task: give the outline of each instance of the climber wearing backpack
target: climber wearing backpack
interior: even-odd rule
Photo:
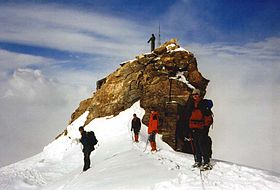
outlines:
[[[195,163],[192,167],[198,167],[202,169],[203,170],[207,170],[212,169],[212,167],[210,163],[211,151],[210,153],[209,146],[211,150],[211,148],[208,136],[209,128],[212,123],[213,123],[213,119],[211,109],[208,104],[210,100],[203,100],[201,93],[199,89],[194,89],[192,93],[192,96],[188,104],[189,121],[190,135],[189,140],[190,138],[195,157]]]
[[[151,151],[157,151],[156,146],[156,135],[158,132],[158,125],[159,121],[158,116],[158,112],[154,111],[152,111],[150,115],[149,123],[148,128],[148,132],[149,136],[148,140],[150,141],[151,149]]]
[[[133,114],[133,117],[131,125],[131,132],[133,129],[134,133],[134,140],[135,142],[139,142],[138,140],[139,136],[139,132],[141,128],[141,123],[140,119],[135,115],[137,114]]]
[[[83,126],[82,125],[79,129],[81,136],[80,142],[81,142],[83,146],[83,150],[82,150],[84,154],[84,164],[83,171],[85,171],[89,169],[90,167],[90,155],[93,150],[95,150],[94,146],[96,145],[98,141],[97,140],[93,131],[87,132],[85,131]]]

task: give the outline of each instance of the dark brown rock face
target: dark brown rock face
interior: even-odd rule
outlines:
[[[115,115],[133,105],[136,101],[140,100],[141,107],[145,109],[145,114],[142,121],[147,125],[148,123],[150,111],[155,110],[159,112],[160,122],[159,133],[163,134],[163,139],[174,148],[176,124],[178,128],[178,118],[183,117],[184,107],[191,91],[193,87],[198,88],[205,92],[209,80],[205,79],[198,70],[196,59],[192,53],[180,47],[175,39],[172,39],[150,53],[137,56],[135,60],[122,63],[120,68],[105,78],[98,82],[98,88],[92,97],[81,102],[79,106],[72,115],[70,123],[79,117],[84,111],[90,111],[85,125],[95,118],[107,116],[111,115]]]

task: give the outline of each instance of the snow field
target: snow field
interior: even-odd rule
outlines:
[[[148,136],[147,133],[147,127],[142,125],[140,136],[140,142],[136,143],[132,141],[132,134],[130,130],[130,125],[133,113],[136,113],[138,117],[142,118],[144,114],[144,110],[140,107],[140,102],[137,102],[130,108],[114,117],[99,118],[92,121],[85,129],[94,131],[99,142],[95,149],[91,155],[91,168],[85,172],[81,172],[83,165],[83,155],[79,141],[80,135],[78,129],[86,120],[88,112],[86,112],[70,125],[66,128],[68,132],[67,136],[62,136],[45,147],[43,152],[35,156],[22,161],[0,169],[0,189],[6,190],[21,189],[65,190],[96,189],[108,190],[115,189],[138,189],[142,190],[151,189],[156,190],[169,189],[213,189],[217,190],[248,189],[280,189],[280,177],[264,171],[250,168],[216,160],[212,160],[214,167],[211,171],[205,171],[200,173],[200,171],[191,167],[193,163],[193,155],[186,154],[173,151],[169,146],[160,139],[160,135],[157,135],[157,146],[160,150],[155,153],[150,153],[150,144],[144,152]]]

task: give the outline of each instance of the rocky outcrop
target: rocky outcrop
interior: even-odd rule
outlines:
[[[93,96],[86,100],[82,101],[76,111],[72,114],[70,123],[76,119],[87,110],[89,114],[85,125],[95,118],[112,115],[116,115],[120,112],[128,108],[137,101],[140,100],[140,105],[147,111],[142,120],[147,126],[149,117],[150,111],[155,110],[159,112],[160,122],[159,132],[163,135],[163,139],[173,147],[175,146],[174,141],[174,137],[176,126],[178,119],[183,112],[184,106],[193,88],[198,88],[205,92],[209,80],[205,79],[198,70],[196,58],[194,54],[180,47],[175,39],[172,39],[150,53],[139,55],[134,60],[125,62],[114,72],[105,78],[97,82],[97,89]]]

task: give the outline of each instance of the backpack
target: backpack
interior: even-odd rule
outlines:
[[[204,99],[203,102],[205,110],[203,111],[204,119],[205,126],[211,126],[213,123],[213,113],[211,109],[213,106],[213,101],[208,99]]]
[[[93,131],[89,131],[91,132],[87,132],[87,136],[88,140],[90,146],[94,147],[98,142],[98,141]]]

